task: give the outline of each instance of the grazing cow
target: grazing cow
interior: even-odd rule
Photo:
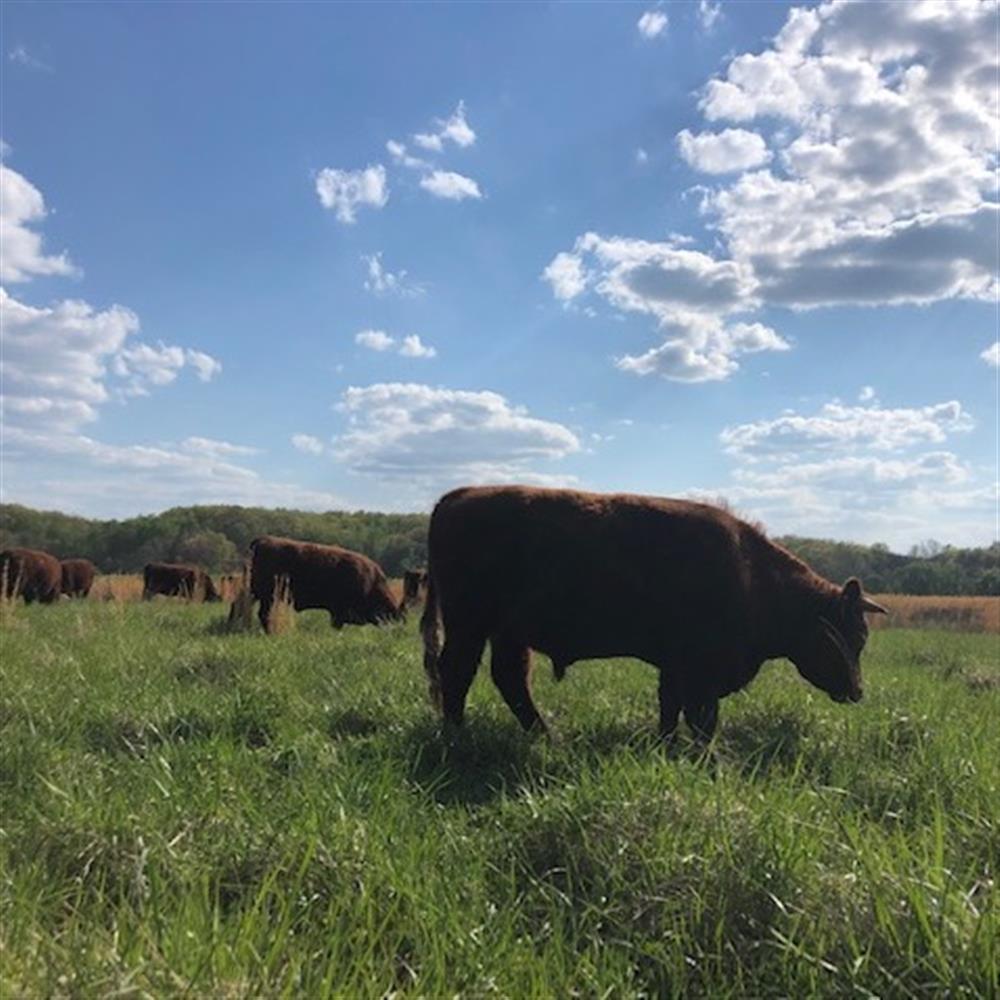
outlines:
[[[158,593],[167,596],[179,596],[209,602],[216,602],[222,600],[210,576],[202,569],[193,565],[158,562],[146,564],[144,571],[144,579],[143,600],[148,600]]]
[[[419,602],[422,590],[426,594],[428,576],[425,570],[405,570],[403,578],[403,607],[408,607]]]
[[[0,552],[0,582],[5,600],[21,596],[27,604],[37,601],[48,604],[57,600],[61,592],[62,569],[58,559],[46,552],[25,548],[12,548]]]
[[[550,656],[558,679],[575,660],[634,656],[659,668],[660,729],[664,737],[673,735],[681,710],[696,739],[708,740],[716,728],[719,699],[749,684],[765,660],[787,656],[804,678],[840,702],[861,700],[860,656],[868,634],[864,612],[886,612],[866,597],[853,577],[840,587],[828,582],[754,526],[712,506],[680,500],[511,486],[457,489],[445,495],[434,508],[429,527],[429,589],[421,624],[431,696],[449,722],[458,724],[486,641],[491,643],[493,681],[524,728],[545,728],[530,692],[530,649]],[[443,649],[439,646],[438,611],[446,633]]]
[[[271,632],[270,613],[279,579],[287,578],[289,596],[296,611],[307,609],[323,609],[328,610],[333,627],[338,629],[345,624],[376,624],[404,618],[404,613],[394,600],[384,573],[377,563],[363,555],[337,546],[316,544],[271,536],[263,536],[251,542],[251,592],[254,599],[260,602],[259,619],[266,632]]]
[[[61,560],[61,588],[62,594],[71,597],[87,597],[92,587],[96,573],[96,568],[90,560],[77,558]]]

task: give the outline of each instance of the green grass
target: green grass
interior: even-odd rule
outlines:
[[[415,615],[406,627],[330,629],[323,614],[301,615],[296,630],[280,636],[220,634],[221,609],[160,601],[143,605],[79,603],[17,609],[0,634],[0,995],[9,996],[626,996],[996,996],[1000,943],[996,880],[1000,866],[1000,673],[997,636],[907,631],[874,633],[865,656],[866,700],[857,706],[838,706],[800,681],[789,664],[771,664],[745,693],[726,699],[712,757],[701,759],[687,743],[667,753],[656,744],[655,672],[635,662],[577,664],[560,685],[540,658],[535,691],[557,738],[524,737],[482,670],[474,685],[465,730],[447,743],[427,705]]]

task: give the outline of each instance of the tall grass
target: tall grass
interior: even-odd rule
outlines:
[[[872,625],[878,628],[932,628],[1000,634],[1000,597],[980,596],[919,596],[888,594],[874,598],[889,609],[891,617],[873,616]]]
[[[473,687],[465,730],[445,737],[426,705],[416,624],[331,630],[326,614],[306,611],[285,635],[219,634],[219,606],[162,603],[74,602],[20,611],[23,626],[4,634],[0,679],[0,988],[3,996],[720,996],[996,996],[1000,934],[996,882],[1000,851],[1000,690],[995,637],[911,630],[876,632],[865,655],[866,700],[857,706],[837,706],[799,680],[787,664],[769,665],[748,692],[726,699],[711,757],[686,744],[665,753],[655,739],[655,674],[629,661],[579,664],[557,685],[541,659],[534,688],[558,737],[550,741],[524,737],[484,674]]]

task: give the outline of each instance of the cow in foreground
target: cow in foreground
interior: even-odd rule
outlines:
[[[79,558],[61,560],[61,594],[71,597],[87,597],[92,587],[96,573],[96,567],[91,561]]]
[[[59,598],[61,591],[62,570],[58,559],[44,551],[25,548],[11,548],[0,552],[0,582],[5,600],[21,596],[27,604],[37,601],[41,603],[52,603]]]
[[[210,575],[200,568],[194,565],[159,562],[152,562],[144,566],[144,577],[143,600],[148,600],[158,594],[166,596],[177,596],[208,602],[216,602],[222,600]]]
[[[405,570],[403,577],[403,607],[409,607],[420,602],[421,592],[426,593],[428,577],[426,571],[422,570]]]
[[[545,728],[530,689],[531,649],[550,656],[557,679],[578,659],[636,656],[659,669],[660,730],[665,738],[674,734],[681,711],[697,740],[708,740],[716,729],[719,699],[748,685],[766,660],[787,656],[804,678],[839,702],[856,702],[863,697],[859,658],[868,636],[864,613],[885,610],[864,596],[856,578],[838,588],[754,527],[719,508],[683,500],[510,486],[457,489],[445,495],[434,508],[429,527],[429,589],[421,626],[431,697],[449,723],[461,723],[466,697],[488,639],[493,681],[524,729]],[[444,623],[444,646],[440,647],[438,614]]]
[[[364,555],[336,546],[304,542],[273,536],[263,536],[251,542],[250,587],[253,599],[260,602],[258,617],[266,632],[271,632],[271,610],[279,584],[287,580],[287,593],[295,610],[322,609],[328,611],[333,628],[340,628],[346,624],[378,624],[403,618],[405,614],[393,598],[385,574],[377,563]]]

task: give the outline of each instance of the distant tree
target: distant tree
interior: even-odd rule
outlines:
[[[176,548],[175,555],[177,561],[193,563],[214,572],[228,571],[239,566],[241,561],[239,553],[234,543],[222,533],[215,531],[204,531],[185,538]]]

